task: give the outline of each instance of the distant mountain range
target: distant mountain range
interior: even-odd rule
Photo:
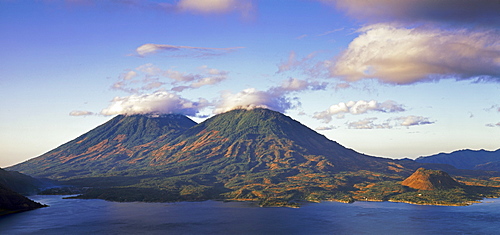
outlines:
[[[441,153],[434,155],[422,157],[417,158],[415,161],[422,163],[427,163],[448,164],[453,166],[459,169],[480,170],[489,171],[500,171],[500,149],[495,151],[479,150],[461,150],[449,153]]]
[[[118,116],[81,136],[38,157],[8,168],[33,176],[61,181],[65,183],[89,188],[79,198],[99,198],[117,201],[167,201],[216,199],[257,200],[263,205],[288,205],[295,201],[306,200],[310,201],[329,200],[351,201],[374,196],[362,193],[375,184],[388,181],[402,181],[420,167],[445,170],[451,173],[460,174],[465,172],[448,165],[415,162],[411,160],[398,160],[368,156],[344,147],[283,114],[266,109],[245,110],[241,109],[217,115],[198,124],[183,115],[146,115]],[[500,176],[490,173],[483,177]]]

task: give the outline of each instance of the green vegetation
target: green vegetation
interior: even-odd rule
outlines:
[[[338,201],[348,203],[356,201],[388,201],[435,205],[467,205],[487,197],[500,197],[500,188],[483,186],[465,186],[442,190],[418,190],[401,185],[403,178],[396,175],[382,174],[368,171],[344,172],[329,175],[309,174],[289,175],[285,172],[271,172],[252,174],[233,177],[225,183],[217,183],[217,178],[212,176],[197,174],[169,177],[158,176],[149,178],[141,177],[132,178],[108,177],[72,180],[68,182],[85,186],[93,186],[82,191],[82,194],[73,198],[89,199],[93,198],[124,202],[132,201],[155,202],[193,201],[212,200],[226,200],[255,201],[261,206],[280,206],[297,207],[302,202]]]

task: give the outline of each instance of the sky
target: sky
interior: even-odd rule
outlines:
[[[40,155],[77,137],[120,114],[177,113],[187,115],[196,122],[236,108],[268,108],[285,114],[344,146],[369,155],[393,158],[412,158],[463,149],[479,149],[494,150],[500,148],[500,13],[500,0],[378,0],[112,0],[0,0],[0,167],[6,167]]]

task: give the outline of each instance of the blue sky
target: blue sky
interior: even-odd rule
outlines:
[[[356,0],[260,0],[180,0],[162,1],[116,0],[104,1],[82,0],[42,0],[38,1],[0,0],[0,72],[0,103],[2,110],[0,117],[0,167],[8,166],[42,154],[82,134],[120,114],[151,113],[182,113],[199,122],[211,116],[236,108],[266,107],[286,114],[342,145],[370,155],[397,158],[419,156],[470,148],[494,150],[500,148],[500,30],[500,5],[497,0],[462,1],[450,0],[437,1],[395,0],[368,1]]]

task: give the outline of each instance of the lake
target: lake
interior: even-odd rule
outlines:
[[[309,203],[299,208],[262,208],[246,202],[222,202],[218,201],[163,203],[122,203],[99,200],[64,199],[60,196],[37,195],[30,198],[34,200],[51,206],[31,211],[10,215],[0,218],[0,234],[500,234],[500,199],[488,199],[480,203],[465,207],[429,206],[387,202],[358,202],[347,204],[335,202]]]

